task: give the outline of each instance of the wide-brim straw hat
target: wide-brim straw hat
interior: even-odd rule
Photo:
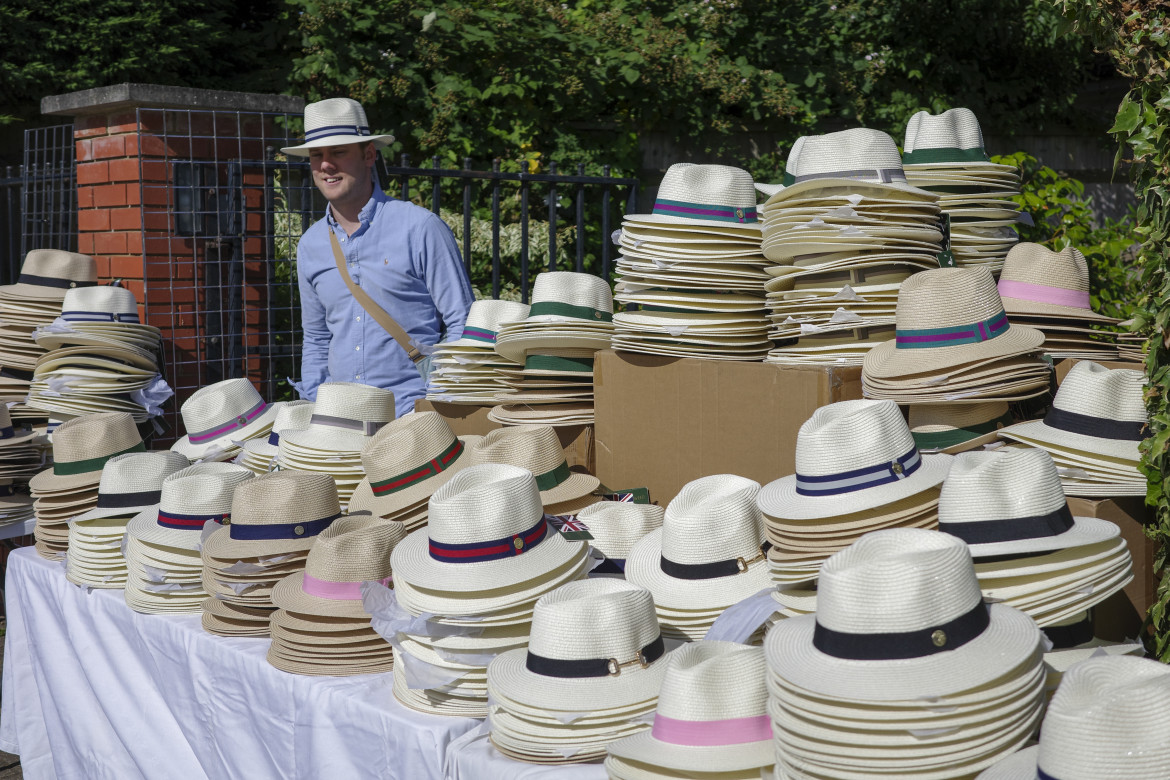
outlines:
[[[282,454],[287,444],[299,449],[320,451],[323,458],[335,452],[360,452],[375,433],[395,418],[395,401],[393,391],[367,385],[347,382],[331,382],[320,385],[309,425],[302,430],[291,430],[281,435],[279,446]]]
[[[914,114],[907,125],[903,155],[903,164],[928,167],[1001,170],[1011,167],[991,163],[985,150],[980,125],[974,113],[969,108],[957,107],[933,116],[928,111],[920,111]]]
[[[1091,307],[1088,263],[1083,254],[1073,247],[1067,247],[1059,252],[1054,252],[1039,244],[1024,242],[1015,245],[1008,253],[1003,266],[998,286],[1005,310],[1010,314],[1031,314],[1074,319],[1089,322],[1117,324],[1119,319],[1097,314]]]
[[[372,134],[363,107],[357,101],[347,98],[331,98],[307,104],[304,111],[305,138],[303,144],[281,148],[282,153],[299,157],[308,157],[312,148],[371,142],[379,149],[393,142],[395,136],[388,134]]]
[[[909,426],[914,440],[920,451],[937,452],[953,454],[976,449],[997,440],[999,429],[1013,424],[1014,419],[1006,402],[994,401],[983,403],[928,404],[913,404],[909,406]]]
[[[529,316],[530,308],[528,304],[512,301],[484,299],[475,301],[471,305],[463,329],[461,338],[439,344],[437,348],[448,349],[465,347],[481,349],[493,350],[500,328],[500,323],[524,320]]]
[[[95,487],[99,484],[103,467],[108,460],[117,455],[145,451],[145,446],[131,416],[123,411],[87,415],[69,420],[61,424],[53,434],[53,466],[39,473],[30,480],[29,485],[34,492],[43,493],[63,492]]]
[[[759,507],[768,516],[801,520],[835,517],[871,509],[895,502],[939,485],[946,476],[952,459],[950,455],[920,453],[896,404],[891,401],[851,400],[820,407],[802,426],[798,433],[795,458],[797,473],[771,482],[760,491]]]
[[[26,427],[17,428],[14,424],[7,404],[0,404],[0,454],[8,448],[29,443],[42,434],[35,429]]]
[[[676,163],[670,166],[660,184],[651,214],[626,214],[624,220],[638,223],[707,226],[758,227],[754,183],[750,173],[735,167],[711,164]]]
[[[270,459],[277,456],[280,436],[287,431],[304,429],[308,426],[315,406],[314,402],[301,399],[273,404],[279,407],[267,437],[244,440],[242,449],[253,455]]]
[[[104,463],[100,480],[97,507],[72,519],[74,523],[104,518],[133,516],[159,502],[163,484],[166,478],[191,464],[182,454],[170,451],[150,451],[116,456]]]
[[[127,341],[146,341],[157,343],[161,333],[157,327],[140,323],[136,299],[131,291],[125,288],[106,285],[74,288],[67,290],[62,301],[60,316],[53,323],[69,328],[74,325],[80,325],[84,330],[63,333],[52,331],[36,335],[36,344],[52,350],[62,344],[87,343],[74,341],[75,338],[92,339],[97,343]]]
[[[61,301],[68,289],[97,285],[97,272],[95,260],[87,255],[55,249],[35,249],[29,251],[25,257],[17,283],[12,285],[0,286],[0,297],[11,299],[31,299],[35,301]]]
[[[203,528],[208,521],[221,524],[225,518],[230,518],[232,499],[237,485],[254,477],[252,472],[241,466],[219,462],[206,462],[193,465],[172,474],[163,481],[158,504],[140,511],[127,525],[127,533],[141,542],[195,552],[201,545]]]
[[[534,474],[543,506],[548,506],[577,500],[589,495],[599,486],[601,480],[591,475],[570,471],[565,452],[554,429],[546,425],[518,425],[493,430],[473,444],[468,451],[469,464],[494,463],[508,464],[527,469]]]
[[[608,559],[622,562],[623,566],[633,546],[650,532],[662,526],[666,508],[656,505],[635,503],[631,501],[599,501],[580,510],[577,514],[577,519],[586,525],[593,538],[589,544]]]
[[[341,515],[336,485],[332,477],[326,474],[286,470],[255,477],[238,485],[233,496],[230,523],[211,534],[204,542],[202,550],[205,560],[209,556],[220,559],[257,557],[276,554],[308,551],[317,535]]]
[[[1032,620],[1023,613],[999,604],[985,605],[967,546],[955,537],[921,529],[894,529],[872,532],[827,560],[818,575],[817,614],[784,619],[771,628],[764,643],[772,673],[818,698],[875,701],[911,700],[976,690],[1012,671],[1041,663],[1041,633]]]
[[[181,409],[186,434],[172,445],[171,449],[195,461],[216,450],[234,450],[237,442],[251,438],[269,429],[280,408],[280,403],[268,404],[248,379],[238,378],[222,381],[199,389],[184,402]]]

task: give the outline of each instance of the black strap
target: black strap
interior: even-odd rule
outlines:
[[[8,368],[0,368],[0,377],[15,379],[23,381],[31,381],[34,375],[32,371],[24,371]]]
[[[1062,504],[1059,509],[1044,515],[1017,518],[958,523],[946,522],[939,522],[939,530],[956,537],[969,544],[985,544],[1051,537],[1065,533],[1074,527],[1073,517],[1067,504]]]
[[[18,279],[18,283],[37,286],[67,289],[72,288],[96,286],[97,281],[80,281],[51,277],[40,276],[26,273],[21,273]]]
[[[1044,425],[1057,429],[1098,438],[1132,441],[1141,441],[1148,436],[1148,423],[1144,421],[1127,421],[1086,415],[1052,407],[1043,420]]]
[[[951,621],[911,632],[853,634],[827,629],[818,622],[814,627],[813,645],[824,654],[837,658],[855,660],[893,660],[919,658],[959,648],[982,634],[990,623],[989,605],[980,600],[972,609]]]
[[[625,571],[625,559],[607,558],[603,559],[601,563],[589,572],[590,575],[601,574],[623,575]]]
[[[554,659],[537,655],[528,650],[526,657],[525,666],[529,671],[546,676],[562,678],[597,678],[618,675],[622,667],[633,664],[644,666],[654,662],[664,654],[665,650],[663,638],[660,634],[656,639],[641,649],[636,659],[625,661],[613,658],[605,659]]]
[[[161,497],[161,491],[147,491],[132,493],[99,493],[96,508],[120,508],[146,506],[160,503]]]
[[[748,565],[767,553],[771,546],[770,542],[765,541],[759,549],[760,553],[750,559],[738,558],[699,564],[685,564],[672,561],[660,555],[660,569],[666,574],[677,579],[694,580],[710,579],[734,575],[746,571]]]
[[[1068,649],[1091,641],[1094,637],[1092,616],[1090,611],[1083,620],[1067,625],[1046,627],[1041,629],[1052,643],[1054,650]]]

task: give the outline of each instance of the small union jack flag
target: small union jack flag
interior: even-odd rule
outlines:
[[[545,520],[566,539],[579,541],[583,540],[588,541],[594,538],[590,532],[588,526],[574,516],[570,515],[552,516],[546,515]]]

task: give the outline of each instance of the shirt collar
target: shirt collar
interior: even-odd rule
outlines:
[[[363,207],[359,213],[359,221],[363,227],[368,226],[372,220],[379,204],[393,200],[375,183],[372,196]],[[331,206],[327,205],[325,217],[328,225],[336,229],[340,228],[332,212]]]

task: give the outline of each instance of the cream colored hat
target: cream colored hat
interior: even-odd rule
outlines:
[[[301,157],[308,157],[311,149],[326,146],[334,146],[366,142],[372,142],[376,148],[382,148],[394,141],[394,136],[387,134],[372,135],[364,110],[360,103],[348,98],[331,98],[306,105],[304,113],[305,139],[301,145],[281,148],[285,154]]]
[[[950,167],[1001,169],[1007,167],[991,164],[985,150],[980,126],[976,116],[970,109],[961,107],[948,110],[938,115],[932,115],[926,111],[919,111],[912,116],[907,126],[902,160],[904,165],[924,165]]]
[[[202,553],[222,560],[234,557],[247,558],[308,550],[318,534],[341,515],[335,482],[329,475],[289,470],[259,476],[238,485],[233,498],[229,525],[213,532],[203,544]]]
[[[657,505],[618,501],[600,501],[581,510],[576,518],[585,524],[593,538],[590,545],[610,560],[618,562],[623,569],[632,546],[652,531],[662,527],[665,509]]]
[[[374,434],[395,417],[395,400],[392,391],[367,385],[347,382],[330,382],[320,385],[309,425],[302,430],[292,430],[282,435],[279,446],[283,449],[288,445],[304,450],[318,450],[323,454],[331,452],[360,452]]]
[[[193,465],[171,474],[162,483],[158,505],[144,510],[134,517],[127,526],[127,533],[143,542],[184,550],[193,551],[200,548],[203,528],[208,521],[222,525],[225,519],[230,519],[233,496],[238,485],[253,478],[253,473],[241,466],[220,462],[207,462]]]
[[[676,163],[670,166],[660,183],[652,214],[626,214],[625,221],[638,223],[710,226],[758,227],[756,208],[757,200],[752,177],[747,171],[735,167],[711,164]]]
[[[608,347],[613,329],[613,303],[612,292],[607,281],[591,274],[565,271],[539,273],[534,283],[528,318],[512,322],[500,322],[495,351],[508,360],[522,364],[528,351],[546,354],[555,349],[600,349]]]
[[[546,425],[519,425],[494,430],[469,447],[469,464],[504,463],[524,468],[534,474],[543,504],[547,506],[579,499],[592,493],[601,482],[593,475],[570,472],[564,450],[553,427]]]
[[[280,402],[274,405],[279,407],[273,420],[271,428],[267,437],[247,440],[244,444],[243,449],[256,455],[271,458],[276,456],[281,435],[287,431],[298,430],[308,427],[315,406],[312,401],[299,399],[294,401]]]
[[[123,412],[110,412],[82,416],[67,421],[58,426],[53,435],[53,451],[54,465],[33,477],[29,484],[33,491],[42,493],[95,488],[100,482],[103,466],[111,458],[117,455],[145,451],[145,446],[131,416]]]
[[[140,323],[137,303],[133,293],[125,288],[106,285],[75,288],[65,291],[61,314],[53,324],[37,332],[34,337],[37,344],[47,349],[54,349],[65,344],[114,345],[129,343],[146,348],[157,344],[160,337],[159,328]]]
[[[170,451],[149,451],[121,455],[110,458],[103,466],[99,484],[97,504],[95,508],[74,518],[72,522],[82,522],[102,518],[134,515],[159,502],[164,479],[191,464],[186,457],[178,453]]]
[[[528,304],[512,301],[484,299],[472,302],[460,339],[443,343],[436,346],[446,349],[461,347],[471,347],[489,349],[494,349],[501,322],[513,322],[523,320],[529,316],[530,308]]]
[[[35,249],[29,251],[25,257],[17,283],[0,287],[0,298],[26,298],[36,300],[62,300],[67,290],[80,287],[93,286],[97,284],[96,264],[93,258],[87,255],[55,249]]]
[[[998,285],[1005,310],[1010,314],[1021,314],[1060,318],[1070,318],[1080,321],[1115,324],[1120,320],[1095,313],[1091,308],[1089,271],[1086,259],[1080,251],[1072,247],[1067,247],[1059,252],[1054,252],[1039,244],[1025,242],[1015,245],[1007,254]]]
[[[233,450],[237,447],[233,442],[246,440],[269,428],[279,408],[277,404],[268,404],[260,395],[250,381],[244,378],[235,378],[222,381],[199,389],[184,402],[181,409],[186,435],[175,442],[171,448],[193,460],[198,459],[216,450]]]
[[[998,430],[1015,422],[1007,402],[992,402],[982,403],[928,404],[909,404],[909,426],[916,445],[921,451],[954,454],[979,448],[983,445],[996,441]]]

